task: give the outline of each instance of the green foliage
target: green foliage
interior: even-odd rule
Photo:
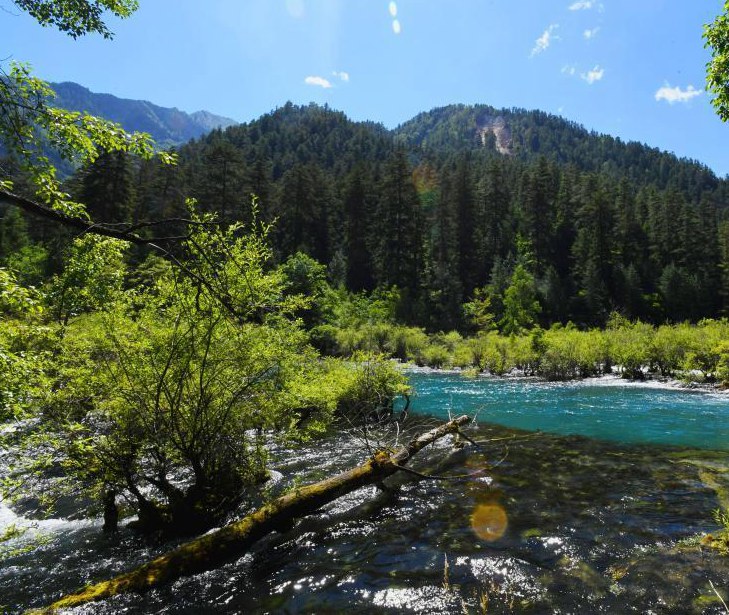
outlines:
[[[718,525],[722,526],[725,530],[729,530],[729,513],[719,508],[714,510],[713,515],[714,519]]]
[[[413,361],[419,364],[424,364],[424,353],[429,344],[429,337],[423,329],[410,327],[396,327],[393,332],[394,341],[393,344],[393,356],[402,361]]]
[[[25,245],[7,258],[7,264],[9,269],[13,270],[24,284],[40,286],[47,277],[49,256],[48,250],[41,244]]]
[[[464,304],[463,309],[467,319],[478,331],[487,331],[493,328],[494,324],[494,315],[491,310],[491,298],[488,287],[475,288],[473,297],[471,301]]]
[[[41,294],[31,287],[22,287],[11,272],[0,268],[0,421],[23,418],[46,395],[48,383],[46,372],[51,362],[51,358],[56,347],[56,339],[51,329],[43,325],[40,319],[43,311]]]
[[[529,328],[535,324],[537,316],[541,311],[541,307],[537,299],[534,279],[522,264],[518,264],[515,269],[509,285],[504,294],[504,314],[499,323],[501,330],[507,334],[515,334],[520,332],[524,329]]]
[[[62,315],[62,327],[28,327],[38,300],[6,270],[0,270],[6,312],[25,318],[26,323],[7,318],[0,323],[0,410],[3,420],[32,414],[37,420],[19,437],[26,449],[3,488],[6,496],[22,487],[23,496],[36,495],[51,503],[59,493],[83,493],[99,500],[108,492],[129,501],[138,514],[143,529],[178,533],[196,532],[220,521],[266,478],[267,449],[273,439],[303,440],[324,433],[336,416],[346,416],[350,422],[390,417],[396,399],[410,393],[405,378],[392,362],[355,354],[352,362],[320,359],[297,315],[308,307],[312,283],[321,283],[321,293],[329,292],[318,265],[302,256],[279,268],[272,268],[267,226],[256,221],[220,228],[209,215],[198,213],[191,202],[191,227],[181,271],[149,263],[158,278],[124,290],[123,243],[87,235],[73,242],[64,271],[56,279],[46,300],[50,313]],[[357,346],[380,351],[390,343],[390,325],[367,321]],[[50,463],[62,466],[64,474],[50,486],[26,479],[47,469]]]
[[[408,398],[412,391],[403,373],[391,362],[375,356],[355,355],[351,364],[339,364],[338,372],[342,375],[338,393],[337,408],[339,414],[347,418],[349,422],[360,423],[372,418],[379,419],[389,418],[393,413],[395,401],[402,397]]]
[[[1,319],[0,324],[0,422],[28,417],[47,396],[51,380],[48,374],[53,365],[53,353],[56,339],[51,329],[29,322],[24,322],[13,319]]]
[[[453,366],[463,369],[471,368],[477,364],[474,351],[472,346],[469,342],[469,340],[465,340],[460,343],[453,349],[452,356],[452,362]]]
[[[138,0],[13,0],[14,4],[31,15],[43,26],[52,26],[74,38],[90,33],[99,33],[105,38],[110,38],[114,35],[109,31],[103,20],[105,11],[117,17],[126,18],[138,9]]]
[[[422,127],[404,126],[398,134],[417,134],[416,146],[427,136],[428,154],[418,148],[392,152],[393,136],[379,126],[350,122],[341,114],[323,108],[287,106],[259,120],[212,134],[179,148],[179,167],[171,169],[155,160],[141,162],[119,150],[98,153],[93,164],[83,164],[69,197],[58,198],[61,209],[75,211],[70,203],[83,202],[90,217],[116,221],[129,220],[132,211],[140,221],[184,216],[184,203],[179,188],[200,199],[204,212],[217,214],[220,222],[251,221],[242,203],[248,193],[260,194],[259,221],[280,220],[270,238],[280,264],[298,252],[327,265],[327,279],[336,286],[346,281],[346,291],[325,289],[325,294],[300,315],[308,325],[356,326],[351,321],[371,319],[357,300],[341,302],[348,289],[372,299],[371,292],[397,284],[400,294],[393,313],[405,325],[437,330],[490,329],[495,322],[511,330],[532,326],[520,324],[520,317],[545,325],[572,320],[582,326],[602,326],[611,310],[618,309],[631,318],[653,323],[718,316],[729,304],[725,269],[726,225],[721,214],[726,205],[726,184],[701,165],[586,131],[546,114],[472,107],[441,109],[420,118]],[[456,148],[447,136],[475,134],[484,117],[502,117],[512,134],[515,155],[507,157],[484,151],[479,139],[467,139]],[[504,302],[518,263],[532,276],[541,311],[535,315],[528,304],[518,301],[518,285],[509,294],[510,311],[506,322]],[[331,348],[333,336],[324,329],[312,337],[321,349]],[[175,234],[184,235],[184,224],[174,224]],[[29,242],[39,240],[31,228]]]
[[[51,535],[41,534],[36,534],[33,539],[20,546],[12,546],[12,542],[21,537],[25,536],[31,528],[30,527],[18,526],[15,524],[9,524],[0,535],[0,563],[4,560],[12,558],[31,552],[36,549],[52,542],[53,538]]]
[[[88,234],[76,239],[72,243],[65,256],[65,266],[62,272],[51,281],[48,298],[53,307],[57,321],[66,324],[71,317],[86,312],[105,308],[117,297],[121,290],[126,271],[124,261],[124,255],[129,245],[122,241]]]
[[[720,118],[725,121],[729,121],[729,1],[725,1],[722,13],[718,15],[713,22],[704,26],[703,36],[706,42],[706,47],[710,48],[713,56],[707,66],[707,88],[714,96],[712,102]]]
[[[618,325],[613,319],[613,325],[608,330],[608,336],[612,360],[621,370],[622,377],[632,379],[641,379],[645,377],[644,370],[650,365],[651,357],[651,344],[655,333],[654,328],[649,325],[639,322],[632,323],[626,320]]]
[[[515,366],[509,355],[509,339],[501,336],[494,332],[490,332],[485,338],[486,343],[484,346],[480,366],[483,369],[494,375],[500,376],[505,374]]]
[[[15,316],[23,316],[40,313],[43,309],[42,302],[42,295],[32,287],[25,287],[19,284],[15,275],[11,270],[0,268],[0,314]]]
[[[449,366],[451,354],[446,347],[438,343],[433,343],[425,348],[422,354],[422,362],[429,367],[438,368],[443,368]]]
[[[286,292],[292,295],[305,298],[309,305],[299,313],[308,328],[322,324],[325,318],[325,312],[329,306],[324,297],[332,291],[326,280],[326,267],[304,253],[298,252],[291,256],[281,265],[280,269],[286,280]]]
[[[36,195],[42,202],[67,215],[85,217],[84,205],[75,202],[64,192],[56,175],[56,170],[48,157],[48,151],[54,151],[63,159],[88,164],[92,163],[102,151],[124,151],[149,159],[154,154],[149,136],[142,133],[127,134],[118,125],[85,113],[71,112],[50,106],[48,101],[53,98],[53,92],[47,83],[33,76],[28,65],[13,63],[8,74],[0,80],[0,104],[4,110],[0,117],[0,140],[10,155],[16,157],[21,170],[27,173],[36,190]],[[173,158],[166,154],[159,154],[165,161],[172,162]]]

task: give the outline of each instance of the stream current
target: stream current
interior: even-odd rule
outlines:
[[[478,425],[467,432],[484,446],[449,457],[450,443],[444,441],[423,453],[420,468],[458,477],[447,481],[408,481],[393,494],[366,487],[339,500],[284,534],[275,534],[260,542],[252,552],[215,570],[183,579],[142,596],[127,595],[76,609],[72,613],[478,613],[487,608],[489,613],[724,613],[710,583],[729,593],[729,558],[691,543],[693,536],[718,529],[711,512],[729,505],[729,395],[624,383],[616,380],[559,384],[514,379],[464,378],[456,374],[414,373],[411,378],[417,391],[408,432],[417,433],[450,414],[478,413]],[[54,519],[35,519],[28,511],[11,509],[0,502],[0,535],[9,524],[29,530],[0,546],[0,612],[15,613],[43,606],[89,582],[107,579],[172,548],[171,544],[150,546],[124,526],[116,536],[103,536],[100,520],[76,519],[72,504]],[[367,455],[361,441],[341,433],[301,449],[272,451],[278,489],[285,488],[300,472],[310,482],[360,463]]]

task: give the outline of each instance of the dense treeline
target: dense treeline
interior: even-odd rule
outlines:
[[[719,315],[729,310],[729,228],[727,184],[701,165],[640,145],[590,133],[580,127],[542,112],[499,111],[486,107],[449,107],[419,116],[392,133],[375,124],[350,122],[343,114],[313,105],[301,108],[289,104],[255,122],[212,133],[181,148],[176,168],[153,161],[141,163],[123,154],[105,154],[69,181],[69,192],[88,205],[92,219],[113,222],[176,218],[184,212],[184,196],[194,196],[205,210],[215,212],[223,222],[248,221],[250,194],[258,195],[261,218],[275,223],[272,239],[279,262],[300,250],[327,265],[330,282],[356,292],[397,286],[400,291],[399,317],[408,323],[436,330],[496,327],[510,333],[529,325],[572,321],[582,326],[603,325],[611,311],[648,322],[695,320]],[[7,213],[0,226],[0,259],[15,258],[37,238],[34,228],[26,231],[17,216]],[[473,310],[481,313],[483,322],[474,325]]]

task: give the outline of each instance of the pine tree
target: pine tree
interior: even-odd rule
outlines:
[[[343,200],[344,216],[344,245],[346,257],[346,284],[349,289],[356,292],[374,289],[373,257],[371,247],[375,242],[373,235],[375,198],[373,180],[368,169],[363,164],[355,167],[348,177],[345,183]]]
[[[417,294],[421,260],[421,248],[422,242],[420,209],[418,196],[405,150],[397,147],[386,164],[380,190],[380,196],[377,216],[379,228],[375,261],[378,284],[388,286],[394,285],[408,292],[411,297]]]
[[[234,221],[248,220],[250,215],[250,195],[246,190],[246,178],[247,170],[241,152],[222,136],[219,130],[208,137],[201,158],[201,167],[194,194],[205,211],[217,212],[222,223],[228,224]]]
[[[441,177],[440,188],[434,196],[428,223],[428,230],[425,240],[424,276],[423,285],[427,295],[429,318],[428,325],[434,329],[453,329],[459,325],[463,290],[462,286],[463,280],[460,274],[462,247],[458,240],[460,231],[458,215],[458,203],[454,197],[455,185],[460,179],[450,172],[444,172]]]
[[[134,171],[131,157],[124,152],[117,151],[102,153],[95,162],[82,170],[76,181],[79,183],[79,199],[86,204],[88,212],[94,220],[105,222],[118,222],[129,221],[135,200]]]
[[[613,284],[613,261],[612,244],[613,214],[608,196],[595,175],[589,175],[584,178],[579,194],[580,206],[577,213],[577,235],[573,250],[575,261],[575,276],[580,288],[579,295],[586,310],[581,316],[584,321],[597,324],[603,322],[610,310]]]
[[[558,179],[545,156],[540,156],[536,165],[522,175],[519,194],[520,216],[520,231],[531,243],[534,255],[536,272],[540,274],[551,260],[552,235],[554,226],[555,210],[555,203],[558,191]]]
[[[474,240],[475,246],[474,270],[476,282],[479,286],[489,283],[493,269],[498,258],[502,258],[507,255],[510,237],[513,233],[511,221],[510,196],[505,172],[501,160],[493,158],[489,161],[476,187],[476,208]]]
[[[506,335],[517,334],[524,329],[532,327],[541,311],[541,307],[537,297],[535,282],[533,277],[522,264],[518,264],[515,269],[510,281],[510,284],[504,293],[504,314],[499,323],[500,328]]]

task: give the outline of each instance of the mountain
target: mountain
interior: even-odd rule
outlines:
[[[251,122],[213,130],[179,147],[179,163],[171,168],[156,160],[138,161],[117,153],[105,153],[92,165],[79,170],[68,184],[72,197],[86,204],[92,219],[108,222],[178,220],[186,216],[186,197],[195,198],[201,211],[215,213],[223,223],[257,220],[272,224],[269,237],[277,263],[301,251],[327,265],[331,282],[354,291],[399,287],[402,296],[397,315],[407,322],[436,331],[465,327],[463,304],[476,297],[487,298],[496,323],[505,316],[505,301],[517,298],[509,289],[517,282],[539,298],[541,326],[570,322],[583,326],[604,325],[612,311],[649,322],[693,320],[729,314],[729,184],[704,165],[644,145],[589,131],[577,124],[540,111],[457,105],[426,111],[392,131],[375,122],[354,122],[341,112],[313,104],[301,107],[289,103]],[[167,233],[185,235],[184,225],[170,221]],[[88,109],[112,119],[113,107]],[[138,103],[141,113],[155,108],[147,103]],[[32,240],[45,240],[35,229],[30,234]],[[148,124],[131,127],[150,131]],[[128,110],[118,99],[108,99]]]
[[[109,94],[95,93],[80,85],[72,82],[50,84],[56,93],[54,105],[72,111],[84,111],[121,124],[126,131],[139,131],[149,133],[158,145],[166,147],[179,145],[207,133],[216,128],[226,128],[237,124],[235,120],[213,114],[207,111],[199,111],[189,114],[176,108],[164,108],[145,101],[119,98]]]
[[[487,285],[497,320],[503,315],[503,297],[519,262],[530,271],[539,294],[542,325],[571,321],[584,325],[603,324],[612,310],[647,321],[694,319],[729,312],[729,246],[729,183],[700,163],[640,144],[589,131],[577,124],[540,111],[457,105],[426,111],[392,131],[372,122],[353,122],[342,113],[318,105],[297,106],[290,103],[256,120],[211,133],[180,148],[180,161],[174,181],[151,171],[138,186],[151,196],[140,201],[141,218],[173,217],[182,210],[184,195],[195,196],[202,207],[216,212],[225,222],[247,217],[249,194],[257,194],[261,218],[276,223],[270,239],[280,260],[300,250],[329,265],[331,279],[353,290],[398,286],[405,297],[402,315],[407,321],[436,330],[463,326],[462,304]],[[158,186],[180,186],[162,199]]]
[[[408,146],[423,149],[441,156],[464,151],[485,151],[526,161],[534,161],[542,155],[561,165],[572,165],[582,171],[605,173],[640,184],[653,184],[661,188],[670,187],[693,193],[715,189],[719,184],[718,178],[708,167],[696,161],[679,157],[638,142],[626,142],[618,138],[588,130],[578,124],[539,110],[511,109],[498,109],[485,105],[451,105],[421,113],[395,129],[394,134],[398,141]]]

